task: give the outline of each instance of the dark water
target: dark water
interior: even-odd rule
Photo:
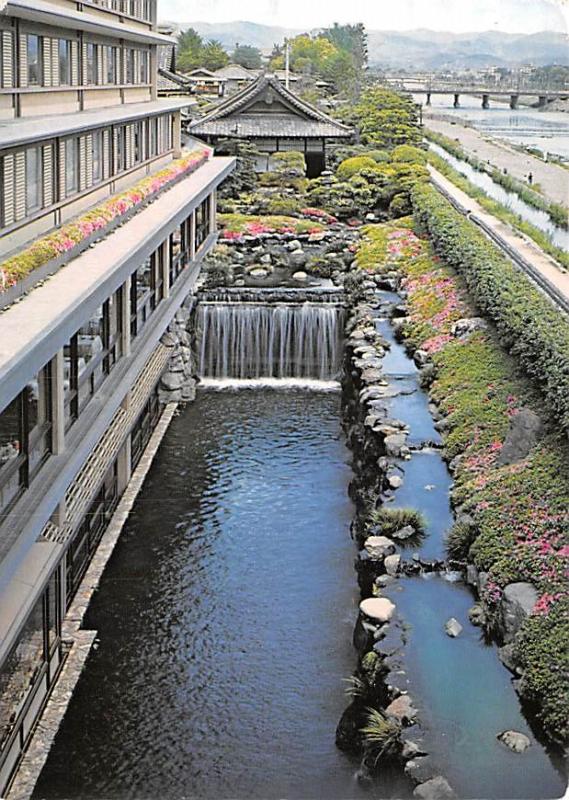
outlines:
[[[92,604],[85,627],[99,630],[100,647],[89,659],[36,790],[35,797],[60,798],[356,798],[365,795],[353,777],[358,765],[334,748],[335,727],[347,703],[342,680],[353,672],[356,659],[350,642],[358,603],[349,528],[352,509],[346,493],[350,472],[339,426],[339,393],[274,392],[267,391],[204,393],[172,423]],[[390,797],[394,787],[382,788],[382,797]]]

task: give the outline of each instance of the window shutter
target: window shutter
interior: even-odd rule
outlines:
[[[22,151],[15,154],[15,218],[17,222],[26,216],[26,187],[25,164],[25,153]]]
[[[86,187],[88,188],[92,186],[93,182],[93,138],[92,134],[88,134],[85,138],[86,142],[86,156],[85,160],[86,182]]]
[[[137,84],[141,81],[139,80],[140,76],[140,52],[137,48],[134,52],[134,58],[133,60],[134,64],[133,68],[134,72],[134,83]]]
[[[59,39],[51,39],[51,86],[59,86]]]
[[[109,178],[111,174],[110,147],[110,132],[108,128],[103,131],[103,179]]]
[[[127,48],[122,48],[121,55],[122,77],[122,83],[125,84],[127,83]]]
[[[108,47],[101,47],[101,52],[102,56],[100,60],[101,60],[101,84],[107,84],[108,82],[107,78],[108,74]]]
[[[119,128],[113,128],[113,174],[117,174],[119,171],[119,158],[118,160],[119,153],[119,149],[118,145],[119,139]]]
[[[58,144],[58,191],[59,199],[61,200],[65,199],[66,193],[66,163],[65,159],[66,151],[66,144],[64,140],[60,140]]]
[[[13,36],[11,31],[2,31],[2,88],[10,88],[14,85],[13,62]]]
[[[42,85],[47,87],[52,85],[52,58],[51,39],[47,37],[41,37],[41,41],[42,61],[43,67],[42,71],[43,75]]]
[[[87,44],[84,38],[81,45],[81,85],[87,85]]]
[[[79,85],[79,46],[77,40],[71,40],[71,84],[75,86]]]
[[[42,147],[43,169],[43,204],[45,208],[53,204],[53,146],[49,144]]]
[[[19,86],[23,88],[28,86],[28,69],[27,46],[27,38],[26,34],[20,34],[18,43],[19,49]]]
[[[79,191],[83,191],[86,187],[87,183],[86,156],[87,146],[86,137],[82,135],[79,139]]]
[[[133,161],[133,152],[131,134],[132,130],[132,125],[128,124],[125,129],[126,151],[126,162],[127,168],[132,167]]]
[[[15,158],[13,154],[8,154],[3,157],[3,185],[2,189],[3,193],[4,221],[4,225],[8,226],[15,221],[14,192]]]

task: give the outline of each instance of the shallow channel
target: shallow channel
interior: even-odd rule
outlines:
[[[352,673],[355,659],[351,638],[359,600],[353,568],[354,547],[348,531],[353,510],[347,494],[349,456],[340,431],[340,392],[260,391],[199,392],[197,401],[173,421],[102,580],[85,624],[99,632],[99,649],[91,654],[36,790],[35,798],[276,798],[359,798],[367,795],[354,778],[358,765],[335,748],[335,729],[346,703],[343,680]],[[382,797],[398,796],[397,785],[388,780],[378,787]]]

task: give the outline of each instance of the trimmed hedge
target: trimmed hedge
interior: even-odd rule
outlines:
[[[463,275],[470,293],[483,313],[493,320],[497,327],[504,345],[519,361],[528,375],[539,385],[559,421],[569,432],[569,322],[493,244],[469,222],[462,217],[432,186],[417,184],[411,192],[414,215],[417,222],[430,236],[436,251],[452,266]]]

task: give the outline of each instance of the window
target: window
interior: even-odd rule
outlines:
[[[26,167],[26,214],[28,215],[42,206],[42,166],[41,149],[37,147],[29,148],[25,151]]]
[[[51,372],[49,366],[41,370],[34,380],[29,383],[0,414],[0,514],[6,514],[11,505],[28,485],[51,451]]]
[[[64,392],[65,422],[66,430],[70,427],[104,381],[122,354],[122,291],[120,290],[99,307],[93,317],[72,337],[64,348],[64,373],[65,377]]]
[[[71,41],[59,38],[58,45],[59,75],[60,85],[71,85]]]
[[[196,210],[196,252],[205,241],[210,231],[210,198],[206,198]]]
[[[173,285],[181,273],[191,262],[191,216],[170,234],[169,241],[170,256],[169,261],[169,275],[170,285]]]
[[[97,83],[97,49],[95,43],[87,42],[85,46],[86,48],[86,74],[84,77],[84,84],[93,85]]]
[[[163,274],[162,249],[155,252],[131,275],[130,296],[130,314],[131,334],[133,338],[139,334],[163,297]]]
[[[157,143],[158,139],[157,134],[158,119],[156,117],[148,120],[149,139],[148,154],[149,157],[156,156],[157,154]]]
[[[140,60],[139,67],[139,83],[144,84],[148,83],[149,69],[149,55],[148,51],[139,51],[139,56]]]
[[[76,137],[71,139],[67,139],[65,143],[65,180],[66,196],[69,196],[77,192],[79,187],[79,141]]]
[[[115,166],[115,172],[119,173],[125,170],[127,166],[126,163],[126,130],[125,126],[115,128],[115,134],[114,138],[115,146],[114,160]]]
[[[42,53],[41,42],[40,36],[27,34],[27,53],[28,75],[28,85],[41,85],[42,81],[41,57]]]
[[[103,129],[93,132],[92,137],[92,155],[93,173],[92,177],[93,183],[99,183],[103,178]]]
[[[129,48],[124,51],[126,62],[126,84],[134,84],[135,80],[135,50]]]
[[[116,47],[110,46],[106,46],[107,64],[107,69],[106,80],[107,84],[117,84],[118,64],[118,51]]]
[[[131,465],[133,470],[137,465],[144,451],[158,422],[160,416],[161,410],[158,397],[158,392],[156,388],[146,403],[144,408],[133,427],[131,434]]]

